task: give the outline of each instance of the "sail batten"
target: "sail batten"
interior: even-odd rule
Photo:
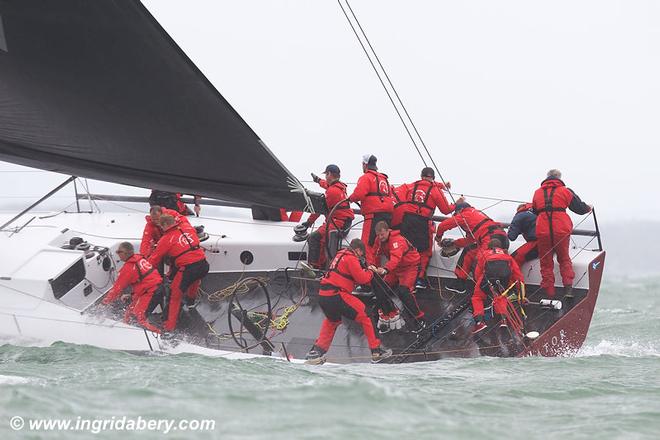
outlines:
[[[0,13],[5,51],[0,51],[0,160],[52,171],[135,186],[189,193],[258,205],[300,209],[308,203],[304,196],[290,191],[288,183],[294,177],[168,35],[138,0],[57,0],[0,0]]]

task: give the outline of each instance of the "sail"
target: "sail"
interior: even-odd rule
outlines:
[[[142,187],[194,194],[253,205],[302,209],[308,205],[308,196],[302,192],[292,192],[290,188],[303,186],[278,160],[255,133],[168,35],[138,0],[0,0],[0,160],[61,173]],[[227,64],[226,69],[241,68]]]

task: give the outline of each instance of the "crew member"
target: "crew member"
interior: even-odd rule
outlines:
[[[521,268],[525,262],[538,258],[538,250],[536,240],[536,222],[537,216],[533,211],[531,203],[525,203],[518,206],[517,211],[513,218],[507,231],[507,236],[510,241],[515,241],[521,234],[526,242],[515,250],[511,255]]]
[[[569,253],[570,238],[573,227],[571,219],[566,212],[567,208],[579,215],[584,215],[592,212],[592,207],[583,202],[571,189],[567,188],[561,178],[561,172],[555,168],[547,172],[547,177],[533,195],[533,209],[537,214],[536,231],[541,270],[541,286],[550,298],[555,296],[554,260],[552,255],[556,254],[565,291],[565,296],[572,297],[572,287],[575,275]]]
[[[523,278],[518,265],[502,246],[501,240],[494,238],[489,242],[488,249],[484,251],[478,261],[475,271],[476,284],[472,297],[473,315],[476,323],[472,330],[473,334],[479,333],[487,327],[484,321],[484,301],[489,295],[492,299],[494,312],[500,316],[500,327],[506,327],[507,305],[508,301],[504,293],[510,292],[515,288],[520,288],[519,284],[515,287],[514,283],[523,283]]]
[[[356,283],[365,284],[371,282],[374,273],[361,267],[360,258],[364,257],[365,249],[364,243],[359,239],[353,239],[350,244],[350,248],[340,250],[331,262],[329,270],[321,281],[319,291],[319,304],[325,316],[318,338],[307,356],[308,363],[321,363],[325,361],[324,355],[328,351],[334,337],[337,328],[341,323],[343,317],[353,320],[361,325],[372,353],[372,361],[377,362],[390,356],[393,351],[384,349],[375,334],[371,319],[366,315],[364,303],[350,293],[355,289]]]
[[[129,323],[131,317],[135,317],[138,323],[144,328],[153,332],[160,333],[159,329],[149,322],[148,316],[162,298],[162,278],[151,263],[140,254],[135,254],[133,245],[128,242],[122,242],[116,252],[120,260],[124,263],[119,272],[117,280],[102,301],[103,304],[108,305],[112,303],[120,297],[125,302],[132,299],[125,312],[124,321]],[[127,287],[132,287],[132,295],[123,292]]]
[[[161,206],[175,211],[182,215],[188,216],[194,214],[199,217],[201,210],[201,196],[197,195],[194,195],[194,211],[190,210],[187,205],[183,202],[181,193],[175,193],[153,189],[149,197],[149,202],[151,206]]]
[[[176,222],[180,224],[183,229],[194,231],[187,218],[174,210],[156,205],[150,206],[150,214],[145,217],[146,222],[140,246],[140,254],[145,257],[149,257],[155,248],[159,240],[163,234],[160,224],[160,218],[163,213],[174,217]]]
[[[209,265],[205,257],[204,250],[200,247],[197,235],[185,230],[181,225],[176,223],[175,218],[169,215],[163,214],[160,218],[160,224],[163,230],[163,234],[149,260],[152,265],[157,266],[164,257],[170,257],[173,261],[173,265],[176,270],[171,286],[171,292],[167,317],[163,327],[167,331],[173,331],[176,325],[184,293],[187,304],[193,304],[196,298],[198,289],[202,279],[209,271]]]
[[[464,231],[465,237],[458,240],[451,240],[452,245],[463,248],[455,269],[456,283],[445,286],[448,290],[460,293],[464,293],[466,289],[466,282],[475,265],[477,257],[482,250],[486,250],[491,239],[498,238],[503,245],[504,250],[508,250],[509,244],[507,236],[500,223],[494,221],[481,211],[477,210],[467,203],[463,202],[456,204],[453,216],[441,222],[438,226],[436,236],[436,241],[443,246],[446,244],[447,240],[443,241],[442,237],[445,232],[459,226]]]
[[[442,190],[445,188],[443,184],[435,182],[435,173],[432,167],[424,167],[421,172],[421,179],[415,182],[396,187],[393,192],[395,202],[392,220],[392,228],[400,230],[401,234],[413,244],[419,253],[421,258],[420,269],[415,287],[420,288],[428,287],[425,279],[426,271],[433,252],[433,237],[435,230],[432,218],[437,207],[442,214],[450,214],[455,208],[455,204],[449,204]],[[463,197],[456,202],[464,202]]]
[[[375,240],[375,224],[381,221],[385,221],[389,224],[392,220],[393,204],[392,192],[389,184],[387,175],[378,172],[377,164],[377,158],[372,155],[368,154],[363,157],[362,164],[363,174],[359,179],[355,189],[348,199],[352,202],[360,204],[361,212],[364,217],[364,223],[362,227],[362,239],[366,248],[366,259],[368,263],[372,265],[376,263],[375,256],[376,245]]]
[[[314,267],[318,269],[324,267],[327,261],[326,248],[328,245],[331,231],[345,231],[351,226],[354,214],[350,206],[349,202],[345,201],[348,197],[346,191],[346,185],[340,181],[340,168],[336,165],[332,164],[327,166],[324,172],[326,179],[322,179],[312,173],[315,182],[325,189],[325,199],[328,215],[332,212],[332,216],[325,221],[317,230],[311,233],[308,239],[309,251],[308,261]],[[336,253],[336,248],[330,250],[330,258],[334,257],[334,253]]]
[[[380,309],[379,313],[381,322],[378,327],[389,325],[392,329],[391,324],[399,320],[399,312],[387,298],[382,289],[388,289],[395,292],[403,304],[405,310],[416,323],[412,331],[418,331],[424,328],[424,312],[420,310],[413,292],[420,264],[420,258],[419,254],[412,244],[396,230],[392,230],[385,221],[381,221],[376,224],[375,229],[377,240],[376,256],[386,256],[388,260],[384,267],[370,266],[383,280],[387,286],[382,286],[380,282],[375,283],[377,287],[376,292],[379,297]]]

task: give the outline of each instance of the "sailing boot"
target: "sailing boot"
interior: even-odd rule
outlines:
[[[385,359],[391,357],[393,353],[391,349],[385,349],[381,347],[383,346],[380,346],[376,348],[371,350],[372,356],[371,362],[374,363],[378,363]]]
[[[380,334],[384,334],[390,331],[390,322],[389,315],[384,314],[382,310],[378,310],[379,319],[378,320],[377,327],[378,331]]]
[[[572,285],[566,285],[568,286],[564,286],[564,299],[568,302],[574,300],[573,287]]]
[[[418,278],[416,281],[415,285],[415,289],[420,290],[426,289],[429,287],[428,284],[427,280],[424,278]]]
[[[320,365],[326,362],[326,356],[325,358],[326,351],[316,345],[314,345],[307,354],[305,360],[305,364],[316,365]]]
[[[472,329],[472,334],[475,335],[481,332],[487,328],[487,325],[483,322],[483,317],[479,316],[480,317],[475,317],[476,322]]]

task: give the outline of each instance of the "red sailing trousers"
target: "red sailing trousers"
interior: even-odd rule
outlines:
[[[483,317],[485,313],[484,305],[484,301],[487,299],[487,295],[480,289],[475,289],[471,299],[472,304],[473,308],[473,317]],[[494,313],[502,315],[506,315],[507,311],[507,302],[505,297],[499,295],[493,299],[493,303]]]
[[[414,293],[415,285],[419,271],[419,266],[409,266],[405,267],[398,267],[385,275],[383,279],[387,285],[393,288],[400,286],[404,287],[408,292],[395,289],[393,290],[399,297],[404,305],[415,318],[419,319],[424,317],[424,313],[420,308]]]
[[[196,299],[198,290],[201,284],[202,278],[208,273],[209,267],[207,260],[203,259],[178,269],[171,284],[171,289],[167,319],[163,325],[163,329],[167,331],[172,331],[175,329],[181,307],[181,302],[185,293],[187,298],[194,301]]]
[[[380,340],[376,338],[372,322],[365,312],[365,307],[364,303],[352,295],[340,290],[337,294],[327,296],[323,295],[319,297],[320,305],[326,317],[323,321],[319,336],[315,343],[319,347],[325,351],[328,351],[334,337],[337,327],[342,323],[341,318],[346,317],[359,323],[364,331],[370,349],[377,348],[380,344]]]
[[[372,224],[373,220],[372,216],[368,216],[370,217],[365,217],[362,228],[361,239],[365,246],[365,257],[367,264],[379,266],[376,263],[376,253],[378,246],[377,239],[374,239],[370,245],[369,240],[372,233]]]
[[[126,310],[124,317],[124,321],[128,323],[133,316],[143,328],[156,333],[160,333],[160,330],[149,322],[147,318],[147,309],[154,295],[160,286],[160,285],[153,287],[139,296],[134,298]]]
[[[530,241],[525,243],[517,249],[511,255],[519,266],[521,268],[524,262],[530,261],[539,257],[537,243],[536,241]]]
[[[570,234],[554,234],[554,241],[550,235],[540,234],[537,233],[537,239],[538,251],[540,259],[541,273],[542,278],[541,287],[547,292],[550,297],[554,296],[555,292],[554,259],[553,257],[556,253],[562,279],[564,286],[572,286],[575,276],[571,259],[569,254],[570,238]]]
[[[429,245],[427,250],[420,252],[418,251],[420,258],[420,269],[418,274],[418,278],[425,278],[428,265],[433,253],[434,240],[435,234],[435,227],[433,223],[429,221]]]

